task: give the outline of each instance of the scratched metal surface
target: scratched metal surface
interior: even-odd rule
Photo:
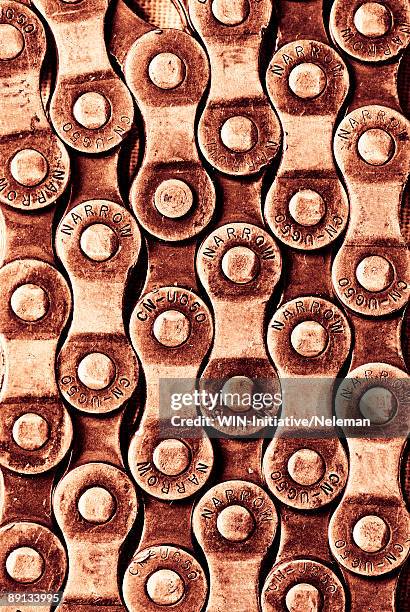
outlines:
[[[47,595],[34,606],[35,594],[63,592],[57,609],[65,612],[165,610],[221,612],[228,607],[238,612],[388,611],[409,609],[410,581],[408,568],[410,464],[402,438],[286,439],[281,431],[244,440],[231,429],[195,438],[189,432],[164,440],[159,429],[160,379],[216,381],[227,391],[253,389],[252,379],[265,378],[287,390],[282,414],[294,414],[300,402],[285,381],[296,376],[305,389],[304,402],[313,412],[318,399],[315,380],[323,381],[326,415],[333,412],[332,388],[338,375],[347,390],[353,379],[365,379],[355,397],[357,411],[363,394],[375,387],[372,410],[395,411],[405,420],[409,335],[408,296],[410,216],[407,192],[402,199],[408,173],[409,54],[403,56],[410,35],[408,2],[382,2],[298,0],[163,0],[116,1],[0,0],[0,188],[1,286],[0,325],[2,355],[0,453],[1,486],[0,592],[5,611],[55,609]]]

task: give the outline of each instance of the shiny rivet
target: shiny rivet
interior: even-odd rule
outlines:
[[[235,412],[245,412],[249,410],[250,406],[248,402],[242,403],[241,400],[245,397],[251,397],[253,392],[254,383],[251,379],[245,376],[234,376],[227,380],[221,391],[221,395],[226,406]]]
[[[31,583],[39,579],[43,573],[44,569],[44,561],[42,556],[34,549],[30,547],[20,547],[13,550],[8,556],[6,560],[6,569],[11,578],[17,582],[22,583]]]
[[[249,151],[255,146],[258,140],[258,132],[256,127],[252,120],[244,116],[233,116],[226,120],[222,126],[221,131],[221,139],[224,145],[229,149],[235,152],[242,153]]]
[[[46,293],[40,286],[29,283],[20,286],[16,288],[11,297],[10,304],[12,309],[16,316],[25,321],[32,322],[38,321],[45,316],[49,308],[49,301]]]
[[[317,225],[322,219],[326,211],[326,207],[323,199],[320,194],[313,190],[308,189],[304,189],[295,193],[289,201],[289,211],[292,217],[298,224],[309,227]]]
[[[250,9],[248,0],[213,0],[212,5],[212,12],[216,19],[221,23],[228,26],[235,26],[240,24],[247,18]]]
[[[177,347],[184,343],[188,339],[190,331],[190,323],[188,318],[182,312],[173,310],[161,312],[155,320],[153,327],[153,333],[158,342],[167,347]]]
[[[162,215],[168,218],[174,219],[182,217],[189,212],[193,204],[193,194],[191,189],[188,184],[183,181],[176,179],[169,179],[162,182],[157,188],[154,197],[154,202],[157,209]]]
[[[107,225],[100,223],[96,223],[89,226],[81,233],[80,244],[81,249],[91,260],[100,262],[108,260],[114,255],[118,248],[118,240],[114,231]]]
[[[78,123],[87,129],[97,129],[103,127],[107,122],[111,114],[111,109],[109,101],[107,100],[105,96],[97,92],[86,92],[77,99],[73,107],[73,115]]]
[[[115,375],[115,366],[111,359],[107,355],[97,352],[87,354],[78,365],[78,377],[83,384],[90,389],[97,390],[101,390],[107,387],[112,381]]]
[[[368,515],[361,518],[355,525],[353,529],[353,538],[358,547],[364,551],[370,553],[378,552],[379,551],[386,546],[389,536],[389,528],[383,519],[374,515]]]
[[[393,269],[389,261],[387,261],[384,257],[375,255],[366,257],[360,262],[356,269],[356,277],[361,286],[369,292],[379,292],[384,290],[392,283],[394,276]]]
[[[230,505],[222,510],[219,514],[217,520],[217,528],[219,532],[226,540],[234,542],[242,542],[249,538],[255,526],[255,522],[253,516],[245,507],[238,505]]]
[[[393,139],[390,134],[383,130],[378,128],[373,128],[364,132],[360,137],[358,141],[358,151],[363,160],[370,165],[382,165],[389,161],[393,155],[395,147]]]
[[[0,60],[10,60],[16,58],[20,54],[24,47],[24,40],[20,31],[11,24],[1,23],[0,26]]]
[[[312,449],[304,448],[298,450],[292,454],[288,461],[288,470],[289,474],[294,481],[303,486],[309,486],[318,482],[323,476],[325,472],[325,464],[321,455]]]
[[[370,38],[383,36],[390,30],[392,23],[392,16],[390,10],[382,4],[377,2],[365,2],[356,10],[354,17],[354,23],[357,30],[363,35]]]
[[[153,602],[158,605],[169,606],[175,604],[183,597],[185,590],[184,582],[180,575],[173,570],[165,569],[160,569],[151,574],[148,579],[146,584],[146,588],[148,595]]]
[[[81,496],[78,501],[78,509],[82,517],[88,522],[98,524],[106,523],[114,514],[116,507],[116,503],[114,498],[108,490],[102,487],[96,486],[87,489]]]
[[[311,320],[307,320],[296,325],[291,334],[291,343],[296,352],[305,357],[314,357],[320,355],[326,347],[328,340],[328,335],[324,327],[318,322]]]
[[[320,95],[325,88],[327,82],[325,73],[323,71],[317,64],[305,62],[294,67],[289,75],[289,87],[297,97],[304,99],[312,99]]]
[[[367,390],[360,399],[359,406],[360,412],[364,417],[369,419],[372,424],[384,424],[391,420],[395,414],[397,407],[397,400],[390,390],[380,386],[375,386]]]
[[[190,463],[190,452],[188,447],[182,441],[175,439],[168,439],[160,442],[153,451],[153,463],[160,472],[168,476],[175,476],[180,474],[186,470]]]
[[[176,54],[165,52],[156,55],[150,62],[148,70],[149,76],[152,82],[160,89],[172,89],[181,84],[185,76],[185,67],[183,62]]]
[[[256,253],[250,248],[243,246],[235,246],[226,251],[222,259],[221,266],[226,277],[233,282],[237,284],[246,284],[254,280],[258,273],[259,269],[259,259]]]
[[[320,594],[317,588],[310,584],[306,583],[298,583],[289,589],[286,595],[285,603],[289,612],[318,612],[320,607]]]
[[[20,416],[14,423],[12,431],[13,438],[17,445],[26,450],[36,450],[40,448],[45,444],[49,437],[49,427],[47,421],[39,415],[34,413],[27,413]]]
[[[46,158],[38,151],[34,149],[24,149],[17,152],[12,159],[10,166],[10,170],[13,177],[18,183],[26,187],[32,187],[41,183],[47,175],[48,171],[48,164]]]

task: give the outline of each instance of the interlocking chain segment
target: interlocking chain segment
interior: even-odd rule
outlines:
[[[408,122],[402,114],[397,93],[397,71],[401,52],[408,42],[408,3],[361,4],[357,2],[340,3],[336,1],[332,7],[330,29],[337,44],[348,53],[357,83],[348,114],[336,130],[334,146],[335,157],[346,181],[351,211],[346,236],[333,264],[333,285],[340,301],[348,308],[356,339],[350,372],[338,391],[335,409],[343,414],[370,412],[373,437],[348,437],[350,462],[349,476],[344,495],[331,520],[329,540],[333,555],[340,564],[351,595],[351,610],[394,610],[399,568],[404,564],[408,551],[409,516],[403,501],[399,478],[401,461],[408,429],[406,399],[401,390],[409,381],[400,345],[400,333],[404,306],[408,300],[408,252],[399,223],[402,196],[409,169],[408,136]],[[377,596],[369,598],[369,577],[386,576],[374,583]],[[364,487],[363,475],[371,471],[376,477]],[[374,80],[382,75],[382,86],[374,96]],[[401,428],[397,429],[389,423],[394,412]]]
[[[337,53],[329,46],[321,20],[321,2],[311,2],[309,26],[302,18],[303,7],[285,1],[278,27],[278,41],[284,43],[274,55],[267,71],[267,88],[280,118],[284,135],[284,149],[278,172],[266,198],[265,214],[272,231],[287,247],[288,270],[281,305],[269,323],[267,340],[270,353],[280,378],[282,391],[282,417],[296,415],[309,419],[320,409],[322,416],[332,417],[334,380],[349,354],[351,336],[348,321],[338,307],[330,301],[332,293],[328,279],[331,257],[330,246],[346,227],[348,213],[347,197],[336,173],[331,145],[335,119],[346,96],[349,84],[347,68]],[[337,436],[306,436],[294,430],[292,437],[279,427],[265,452],[262,465],[267,486],[281,504],[281,534],[276,562],[267,577],[262,594],[263,612],[286,609],[345,610],[345,589],[335,572],[326,538],[331,510],[329,506],[341,493],[347,481],[348,461],[343,447]],[[308,550],[305,539],[297,536],[306,529],[311,537]],[[310,135],[307,149],[305,135]],[[317,38],[311,40],[312,29]]]
[[[408,609],[405,590],[410,544],[410,520],[401,476],[409,427],[409,383],[402,325],[409,294],[409,258],[401,212],[409,169],[409,128],[396,87],[410,33],[410,9],[407,0],[131,0],[32,0],[0,0],[0,405],[0,607],[9,612],[46,612],[56,608],[48,598],[36,603],[34,594],[62,592],[56,610],[64,612],[177,612],[391,612]],[[244,427],[234,420],[251,414],[248,406],[228,401],[229,394],[252,395],[261,390],[281,397],[281,404],[264,409],[263,417],[343,419],[343,428],[267,427],[261,420]],[[187,424],[173,431],[168,414],[178,414],[169,397],[173,394],[219,393],[212,412],[215,423],[196,429]],[[208,418],[211,412],[203,399],[180,412],[190,422]],[[358,430],[345,423],[366,417],[372,425]],[[142,19],[148,13],[169,22],[167,28]]]
[[[335,118],[347,94],[349,83],[347,68],[334,50],[320,41],[299,39],[280,48],[273,57],[267,73],[267,86],[270,97],[279,115],[284,135],[284,153],[273,184],[266,198],[265,216],[270,227],[279,240],[292,247],[305,250],[322,248],[336,240],[346,226],[348,215],[348,204],[346,195],[337,175],[332,154],[332,135]],[[308,150],[303,136],[310,133]]]
[[[315,414],[320,403],[327,418],[332,416],[332,395],[334,380],[348,354],[351,336],[348,321],[341,311],[330,302],[318,297],[302,297],[285,303],[275,314],[268,329],[268,347],[281,379],[283,402],[282,416],[300,414],[307,418]],[[275,437],[269,445],[264,456],[264,470],[267,483],[273,494],[288,506],[301,510],[314,510],[330,503],[343,489],[347,476],[347,459],[339,438],[317,440],[289,439],[281,434],[279,427]],[[312,388],[310,378],[323,377],[325,372],[327,377]],[[300,405],[300,393],[304,394],[303,406]]]
[[[274,241],[264,230],[250,223],[241,223],[233,222],[221,226],[205,239],[198,252],[197,263],[200,279],[212,301],[215,320],[215,340],[203,376],[203,384],[205,388],[217,391],[221,380],[226,381],[223,388],[226,392],[245,387],[253,388],[252,378],[272,380],[272,385],[276,378],[276,373],[267,356],[264,340],[264,321],[266,305],[280,276],[281,266],[281,258],[279,250]],[[235,434],[234,428],[219,426],[220,430],[226,433]],[[252,310],[252,319],[245,319],[244,308]],[[243,319],[243,325],[238,329],[236,321]],[[254,433],[258,429],[250,428],[248,433]],[[233,407],[229,412],[236,412]]]
[[[131,610],[138,610],[141,604],[149,610],[156,610],[163,605],[172,605],[176,610],[187,611],[202,608],[207,593],[207,583],[204,571],[194,555],[190,524],[194,494],[207,483],[213,464],[213,449],[208,437],[192,438],[188,436],[182,438],[162,437],[159,425],[161,382],[168,378],[172,380],[186,379],[188,384],[183,387],[190,392],[202,361],[211,344],[213,326],[208,308],[193,291],[177,284],[177,279],[174,286],[158,286],[144,295],[136,305],[131,318],[130,331],[134,346],[140,358],[147,383],[146,402],[141,422],[130,443],[128,459],[132,475],[144,493],[144,528],[139,546],[128,567],[123,582],[124,599]],[[193,262],[191,257],[192,266],[187,278],[195,285]],[[183,246],[180,253],[175,248],[173,255],[176,259],[186,254]],[[175,272],[174,279],[180,278],[184,284],[184,277]],[[146,288],[150,287],[152,279],[148,276]]]
[[[118,152],[113,152],[108,157],[96,158],[77,157],[75,166],[78,178],[66,213],[58,226],[56,234],[56,247],[57,253],[70,275],[74,301],[73,317],[68,335],[60,352],[57,366],[60,388],[63,395],[74,407],[82,411],[100,414],[110,412],[121,406],[132,395],[138,380],[138,363],[124,330],[123,315],[123,304],[127,278],[138,257],[140,246],[140,232],[134,219],[122,204],[116,178]],[[101,176],[98,192],[91,194],[89,186],[94,172]]]
[[[53,505],[57,521],[64,534],[69,556],[69,571],[62,604],[58,608],[64,612],[89,611],[100,607],[107,612],[118,612],[124,609],[119,592],[117,571],[119,550],[135,519],[137,502],[135,489],[130,479],[124,472],[109,464],[91,462],[80,466],[69,472],[59,483],[54,494]]]
[[[124,597],[131,609],[137,609],[141,603],[150,610],[156,610],[161,605],[171,605],[179,611],[200,610],[205,600],[207,585],[204,570],[193,555],[193,547],[190,530],[190,518],[192,511],[192,496],[207,483],[213,466],[213,452],[211,443],[206,436],[197,438],[182,438],[162,437],[159,424],[161,383],[164,379],[187,379],[186,392],[192,391],[191,381],[197,377],[202,360],[209,349],[212,337],[212,322],[208,308],[194,292],[178,286],[158,287],[143,296],[136,306],[132,315],[130,327],[133,343],[142,363],[147,382],[146,404],[141,422],[131,441],[129,449],[129,463],[134,479],[146,494],[144,498],[144,529],[139,547],[128,568],[124,580]],[[168,580],[172,582],[168,592],[161,586]],[[180,531],[175,531],[175,524],[180,525]],[[150,582],[144,587],[148,575]]]
[[[282,526],[277,561],[267,578],[262,596],[263,611],[282,610],[285,603],[301,601],[305,606],[322,604],[324,610],[344,610],[345,598],[344,588],[330,567],[331,559],[326,540],[326,534],[330,515],[329,504],[338,497],[346,484],[348,469],[348,460],[338,437],[303,438],[303,432],[294,431],[292,438],[279,427],[264,454],[263,467],[267,484],[272,493],[283,505],[281,510]],[[340,310],[328,300],[314,296],[302,296],[282,305],[269,324],[268,346],[281,380],[282,394],[282,417],[297,415],[308,419],[317,413],[318,405],[324,417],[331,417],[334,380],[348,354],[351,336],[348,321]],[[306,528],[311,536],[309,550],[298,536]],[[306,579],[295,583],[295,575],[302,574]],[[317,384],[312,386],[312,378],[317,379]],[[301,396],[305,399],[301,405]]]
[[[189,497],[205,484],[211,470],[213,459],[212,446],[207,437],[200,438],[190,441],[187,446],[183,441],[161,440],[158,421],[160,402],[160,380],[168,378],[178,379],[182,378],[195,379],[202,361],[211,344],[212,334],[212,326],[210,314],[205,304],[193,292],[177,287],[162,287],[145,295],[137,305],[131,319],[131,336],[136,350],[142,361],[147,382],[147,390],[146,405],[139,428],[132,440],[129,451],[129,461],[131,472],[141,488],[154,497],[165,500],[177,500]]]
[[[376,316],[387,315],[400,309],[407,303],[409,295],[409,256],[406,243],[401,234],[399,223],[399,214],[403,189],[409,170],[409,159],[405,144],[408,140],[409,128],[408,123],[402,115],[389,108],[375,105],[358,108],[350,113],[336,129],[335,152],[336,159],[345,177],[350,200],[350,216],[348,229],[342,246],[338,252],[333,265],[333,283],[340,301],[353,311],[366,316]],[[377,254],[371,251],[377,248]]]
[[[36,260],[22,259],[8,263],[0,271],[4,300],[1,305],[0,316],[2,323],[2,347],[5,360],[4,377],[2,383],[2,442],[1,457],[3,465],[16,472],[27,474],[42,473],[55,466],[67,451],[71,441],[71,426],[68,414],[59,396],[55,376],[54,363],[58,339],[67,320],[70,297],[66,283],[59,273],[49,264]],[[29,348],[25,360],[21,362],[21,348],[23,343]],[[37,440],[30,440],[30,426],[37,432]],[[18,379],[12,374],[18,369],[21,373]],[[33,410],[41,410],[41,415],[33,415]]]
[[[46,35],[40,19],[28,7],[15,2],[2,2],[0,7],[1,53],[1,177],[0,181],[1,255],[0,283],[2,298],[0,308],[0,327],[2,356],[0,448],[1,477],[1,550],[0,588],[2,592],[30,592],[34,580],[39,590],[56,592],[61,588],[66,574],[67,560],[66,553],[58,536],[54,534],[51,502],[53,483],[57,467],[68,451],[72,440],[72,426],[70,416],[60,397],[56,380],[55,361],[58,343],[69,315],[71,297],[67,283],[55,266],[52,244],[53,205],[66,188],[69,177],[69,158],[64,146],[53,132],[44,112],[40,92],[40,73],[46,50]],[[50,604],[37,607],[28,606],[28,610],[50,610]],[[14,612],[18,609],[5,601],[5,609]],[[36,493],[33,497],[33,482],[36,483]]]
[[[267,550],[272,543],[276,532],[277,520],[276,510],[272,500],[262,488],[251,482],[237,479],[225,481],[214,486],[203,496],[197,505],[193,517],[193,529],[199,543],[205,552],[210,574],[210,593],[206,608],[207,612],[216,612],[224,609],[227,594],[234,609],[257,610],[259,605],[259,576],[261,565]],[[243,590],[243,566],[246,562],[247,588]]]
[[[61,220],[56,233],[56,251],[70,274],[74,303],[71,325],[58,357],[57,368],[61,392],[68,402],[81,413],[74,422],[81,445],[76,444],[70,469],[56,488],[53,503],[56,518],[64,535],[69,557],[69,570],[61,610],[91,610],[100,605],[108,612],[123,610],[117,571],[120,549],[134,522],[137,510],[136,494],[132,481],[124,472],[120,441],[120,429],[126,402],[132,395],[138,380],[138,363],[125,331],[123,319],[123,305],[129,273],[138,258],[141,241],[140,232],[135,220],[123,205],[117,179],[118,149],[100,157],[77,155],[73,163],[77,177],[65,215]],[[93,176],[100,177],[97,190],[93,185]],[[96,449],[93,439],[101,441]],[[96,558],[101,560],[95,565]]]
[[[189,14],[192,23],[204,42],[210,59],[211,73],[210,91],[198,128],[198,138],[201,151],[209,163],[220,171],[229,174],[240,176],[256,173],[273,159],[280,145],[280,127],[276,116],[268,101],[260,80],[259,70],[261,46],[264,32],[270,22],[272,11],[272,4],[270,0],[251,0],[244,2],[206,1],[188,0]],[[245,92],[243,86],[246,82]]]
[[[268,380],[273,393],[276,388],[277,375],[267,356],[264,338],[264,323],[266,307],[281,274],[281,255],[275,242],[261,226],[261,176],[242,185],[232,178],[217,177],[225,203],[220,225],[202,243],[197,254],[197,268],[200,280],[211,298],[215,321],[215,336],[213,346],[201,379],[202,388],[212,392],[235,393],[244,389],[252,392],[256,379]],[[258,609],[261,563],[275,536],[277,523],[277,516],[274,504],[261,487],[262,481],[261,466],[262,440],[234,440],[242,434],[235,426],[215,425],[221,432],[230,435],[228,439],[214,440],[223,461],[220,477],[221,481],[203,496],[196,507],[193,517],[194,533],[206,556],[210,574],[210,591],[206,611],[211,612],[222,610],[228,593],[234,609]],[[239,222],[236,208],[241,187],[247,195],[242,208],[242,216],[247,222]],[[240,406],[219,405],[215,409],[228,416],[244,409]],[[240,569],[246,561],[248,588],[243,589]],[[261,428],[249,427],[248,433],[254,434]],[[251,308],[252,319],[246,317],[246,311]],[[237,462],[238,453],[243,461]],[[244,322],[239,328],[237,321]]]
[[[186,380],[185,392],[193,392],[192,381],[198,377],[201,364],[211,345],[213,330],[211,316],[207,306],[197,294],[194,263],[195,243],[186,241],[196,236],[210,221],[215,208],[215,193],[213,184],[200,161],[195,143],[195,123],[198,105],[207,83],[209,70],[205,54],[197,42],[183,32],[166,30],[147,33],[137,40],[127,55],[124,64],[125,77],[142,113],[145,135],[143,160],[131,184],[130,200],[138,220],[147,231],[148,274],[142,296],[135,306],[130,321],[130,333],[146,382],[146,397],[142,418],[130,442],[128,460],[132,475],[144,495],[144,526],[141,539],[126,571],[123,582],[123,597],[130,610],[157,610],[167,604],[180,611],[201,610],[208,590],[205,572],[194,551],[190,525],[194,496],[208,481],[213,465],[213,448],[207,436],[193,438],[188,434],[182,437],[163,436],[159,423],[161,407],[161,380]],[[169,245],[158,242],[158,238],[173,243]]]
[[[352,404],[358,414],[366,405],[366,399],[371,396],[385,399],[382,411],[376,412],[372,406],[374,422],[374,437],[380,431],[384,437],[362,438],[349,438],[350,470],[346,489],[343,497],[331,520],[329,538],[332,553],[341,565],[348,570],[343,572],[351,593],[353,610],[361,610],[366,605],[370,611],[395,609],[395,598],[398,575],[390,573],[404,564],[409,552],[409,516],[404,504],[399,480],[400,466],[405,440],[392,430],[388,438],[384,438],[391,427],[388,423],[393,408],[404,431],[408,429],[408,398],[404,391],[407,377],[406,372],[387,363],[365,363],[351,371],[339,388],[336,400],[336,410],[338,414],[352,416]],[[387,576],[377,582],[377,594],[370,602],[368,594],[368,577]],[[370,472],[374,474],[372,481],[364,486],[364,475]]]
[[[58,0],[36,0],[34,3],[46,19],[53,33],[58,53],[58,69],[55,87],[50,106],[50,115],[54,126],[61,139],[67,144],[78,151],[92,153],[108,151],[120,143],[132,126],[134,109],[131,96],[127,88],[114,71],[110,63],[104,41],[104,25],[105,15],[109,4],[108,0],[81,0],[81,2],[66,2]]]
[[[193,38],[182,32],[167,30],[148,33],[137,41],[129,53],[125,65],[125,77],[142,113],[145,129],[145,148],[143,162],[131,186],[130,199],[137,218],[146,230],[158,238],[169,241],[178,241],[196,236],[209,222],[215,209],[215,194],[213,185],[199,158],[195,142],[195,122],[198,104],[204,92],[208,79],[208,64],[204,51]]]
[[[2,111],[0,121],[0,202],[21,210],[37,210],[48,206],[56,201],[66,188],[69,178],[69,158],[64,146],[53,132],[44,112],[40,92],[40,74],[46,50],[46,37],[44,28],[39,18],[28,7],[12,1],[2,1],[0,7],[0,22],[2,34],[0,73],[1,82],[0,101]]]

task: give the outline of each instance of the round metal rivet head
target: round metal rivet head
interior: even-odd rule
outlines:
[[[24,47],[24,40],[20,31],[11,24],[1,23],[0,26],[0,60],[10,60],[16,58],[20,54]]]
[[[292,479],[299,484],[305,486],[309,486],[315,484],[322,478],[325,472],[325,464],[321,455],[312,449],[305,448],[297,450],[289,459],[288,464],[288,472]]]
[[[115,365],[109,357],[103,353],[95,352],[87,355],[80,361],[78,368],[78,377],[83,384],[90,389],[99,390],[106,388],[112,381],[115,375]]]
[[[258,273],[259,269],[259,259],[256,253],[250,248],[243,246],[236,246],[229,249],[223,256],[221,264],[223,272],[228,279],[237,284],[246,284],[254,280]]]
[[[373,128],[364,132],[360,137],[358,141],[358,151],[363,160],[370,165],[382,165],[389,161],[393,155],[395,148],[394,141],[390,134],[379,128]]]
[[[169,310],[161,313],[155,320],[153,327],[153,333],[158,342],[167,347],[177,347],[183,344],[188,339],[190,331],[190,323],[188,318],[182,312],[174,310]]]
[[[44,569],[44,561],[42,556],[34,548],[28,547],[20,547],[13,550],[8,556],[6,560],[6,569],[11,578],[17,582],[22,583],[31,583],[39,579],[43,573]]]
[[[250,409],[250,405],[247,403],[242,403],[244,396],[252,396],[254,384],[250,378],[243,376],[233,376],[224,385],[221,391],[221,394],[225,405],[233,411],[236,412],[245,412]]]
[[[326,211],[326,207],[323,199],[319,193],[309,189],[304,189],[295,193],[289,201],[289,211],[292,217],[298,224],[309,227],[317,225],[322,219]]]
[[[24,149],[17,152],[12,159],[10,166],[10,170],[13,177],[18,183],[26,187],[32,187],[41,183],[48,174],[48,164],[46,158],[38,151],[34,149]]]
[[[107,225],[100,223],[96,223],[89,226],[82,232],[80,240],[80,246],[83,253],[92,260],[100,262],[108,260],[117,252],[119,244],[117,237],[114,231]]]
[[[182,441],[175,439],[168,439],[160,442],[153,451],[153,462],[154,464],[160,472],[168,476],[176,476],[184,472],[190,464],[190,450]]]
[[[114,498],[108,490],[102,487],[95,486],[88,489],[82,494],[78,501],[78,509],[82,517],[88,522],[98,524],[106,523],[114,514],[116,507],[116,503]]]
[[[367,390],[360,399],[359,404],[359,408],[361,413],[364,417],[369,419],[372,424],[385,424],[391,420],[395,414],[397,409],[397,400],[390,390],[379,386],[375,386]]]
[[[379,551],[386,546],[389,538],[389,528],[383,519],[375,515],[368,515],[361,518],[355,525],[353,529],[353,538],[356,545],[364,551],[370,553],[378,552]]]
[[[240,24],[247,18],[250,9],[248,0],[213,0],[212,5],[212,12],[216,19],[221,23],[228,26],[235,26]]]
[[[73,113],[74,117],[78,123],[87,129],[98,129],[104,126],[110,118],[111,112],[110,104],[104,95],[97,92],[86,92],[77,99],[73,107]]]
[[[361,286],[368,291],[373,292],[379,292],[384,290],[392,283],[394,276],[393,269],[389,261],[388,261],[383,257],[374,255],[364,258],[359,264],[356,269],[356,277]]]
[[[17,445],[25,450],[36,450],[42,447],[47,441],[49,437],[49,427],[47,421],[39,415],[34,413],[27,413],[20,416],[14,423],[12,431],[13,438]]]
[[[370,38],[383,36],[390,30],[392,23],[392,16],[390,10],[382,4],[377,2],[364,2],[357,10],[354,16],[354,24],[358,31],[363,35]]]
[[[185,592],[185,587],[184,582],[180,575],[173,570],[165,569],[160,569],[151,574],[148,579],[146,584],[146,588],[148,595],[153,602],[158,605],[169,606],[175,604],[182,599]]]
[[[300,583],[295,585],[287,592],[285,601],[288,612],[318,612],[320,608],[320,594],[317,588],[310,584],[306,583]]]
[[[25,321],[30,322],[34,322],[39,320],[45,316],[49,308],[49,301],[46,293],[40,286],[29,283],[20,286],[16,288],[11,297],[10,304],[12,309],[16,316]]]
[[[317,64],[307,62],[296,65],[289,74],[289,87],[296,96],[303,99],[312,99],[320,95],[325,88],[327,82],[325,73],[323,71]]]
[[[238,505],[232,505],[223,509],[218,516],[217,521],[217,528],[219,532],[226,540],[234,542],[242,542],[249,538],[255,526],[255,522],[253,517],[249,511],[245,507]]]
[[[180,218],[187,214],[191,209],[193,205],[193,194],[191,189],[188,184],[183,181],[176,179],[168,179],[161,183],[156,190],[154,197],[154,202],[157,209],[163,216],[173,219]]]
[[[324,327],[318,322],[311,320],[307,320],[296,325],[291,334],[291,343],[296,352],[305,357],[314,357],[320,355],[326,347],[328,340],[328,335]]]
[[[172,53],[166,52],[156,55],[150,62],[148,70],[149,76],[152,82],[160,89],[172,89],[180,85],[185,76],[185,67],[183,61],[176,55]]]
[[[244,153],[251,150],[256,144],[258,140],[258,132],[256,127],[252,120],[244,116],[233,116],[225,121],[221,128],[221,139],[223,143],[229,150],[240,153]]]

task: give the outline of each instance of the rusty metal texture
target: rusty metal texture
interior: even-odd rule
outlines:
[[[410,4],[405,0],[0,0],[0,611],[150,612],[401,612],[409,609],[409,455],[408,301],[409,295],[408,211],[409,135],[408,107]],[[355,434],[348,425],[315,430],[315,435],[280,425],[271,430],[256,420],[244,433],[234,419],[201,428],[201,436],[190,426],[164,433],[164,384],[187,393],[254,394],[262,380],[281,403],[269,411],[269,417],[308,418],[317,414],[350,422],[368,415],[370,427]],[[228,404],[220,394],[214,413],[234,417],[248,413],[248,406]],[[188,421],[205,420],[210,411],[203,402],[184,411]]]

